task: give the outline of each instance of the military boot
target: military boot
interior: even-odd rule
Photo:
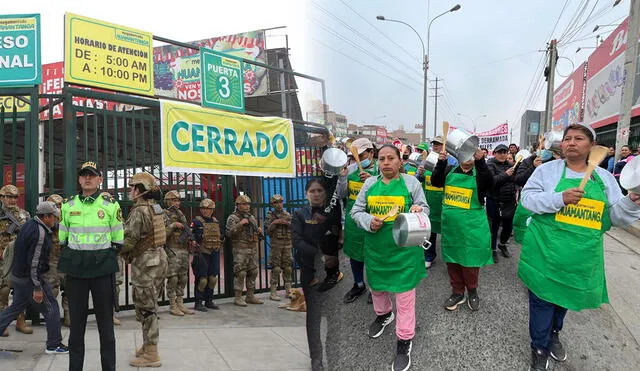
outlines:
[[[242,296],[242,291],[240,290],[235,290],[235,295],[234,304],[238,306],[245,307],[247,306],[247,304]]]
[[[192,315],[196,313],[192,310],[186,307],[183,302],[183,298],[181,297],[177,297],[176,299],[176,303],[179,310],[185,314],[190,315]]]
[[[141,356],[146,350],[146,344],[143,344],[141,347],[136,350],[135,354],[136,358]]]
[[[24,313],[20,313],[17,318],[16,323],[16,330],[24,334],[32,334],[33,332],[33,328],[28,326],[27,326]]]
[[[254,295],[254,289],[248,289],[247,292],[246,299],[246,303],[251,304],[262,304],[265,303]]]
[[[276,301],[280,301],[282,299],[278,296],[277,291],[277,287],[273,286],[270,289],[270,300]]]
[[[184,316],[184,313],[178,308],[177,303],[177,298],[171,298],[170,301],[170,314],[177,316]]]
[[[113,317],[113,322],[115,326],[117,326],[121,325],[121,323],[119,319],[115,316],[115,311]]]
[[[144,348],[143,353],[139,356],[130,362],[130,365],[134,367],[160,367],[161,364],[157,349],[157,345],[149,344],[142,347]]]
[[[196,300],[195,303],[194,308],[196,311],[207,312],[208,310],[201,300]]]
[[[63,312],[63,326],[68,327],[70,327],[70,318],[69,311],[68,309],[64,309]]]
[[[3,333],[0,336],[3,337],[8,337],[9,335],[8,329],[5,329]]]

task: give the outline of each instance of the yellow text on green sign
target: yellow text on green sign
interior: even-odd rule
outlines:
[[[292,121],[277,117],[257,117],[201,107],[191,104],[161,100],[161,127],[162,161],[163,168],[167,171],[262,176],[295,177],[295,147]]]
[[[69,13],[65,13],[65,82],[143,95],[154,95],[153,78],[153,45],[152,34],[134,29],[124,27]]]

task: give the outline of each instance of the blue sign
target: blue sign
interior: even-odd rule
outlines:
[[[40,30],[40,14],[28,14],[26,15],[0,15],[0,86],[33,86],[41,83],[41,53]]]

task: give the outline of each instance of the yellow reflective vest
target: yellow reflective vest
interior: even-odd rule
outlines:
[[[97,192],[93,195],[85,197],[77,195],[61,205],[61,220],[59,226],[59,238],[62,249],[59,262],[59,271],[75,277],[88,278],[101,276],[119,271],[116,247],[120,247],[124,241],[124,232],[122,220],[122,212],[119,205],[115,200],[109,198],[105,199]]]

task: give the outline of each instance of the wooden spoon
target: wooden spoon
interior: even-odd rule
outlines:
[[[579,186],[579,190],[584,190],[585,185],[591,176],[594,170],[602,161],[606,157],[608,152],[608,148],[603,146],[596,145],[591,148],[588,160],[588,167],[585,173]]]
[[[396,204],[394,204],[389,211],[382,219],[382,221],[384,221],[390,217],[394,216],[398,213],[399,209],[399,206]]]
[[[350,147],[350,151],[352,154],[356,162],[360,172],[362,172],[364,171],[360,161],[358,151],[355,145],[351,145]]]
[[[446,151],[446,147],[447,137],[449,129],[449,122],[447,121],[443,121],[443,151]]]
[[[540,134],[538,138],[539,141],[538,146],[538,151],[542,151],[544,148],[544,143],[545,139],[543,134]]]
[[[515,169],[518,164],[523,160],[523,156],[524,155],[520,154],[516,156],[516,161],[512,167],[511,169]]]

